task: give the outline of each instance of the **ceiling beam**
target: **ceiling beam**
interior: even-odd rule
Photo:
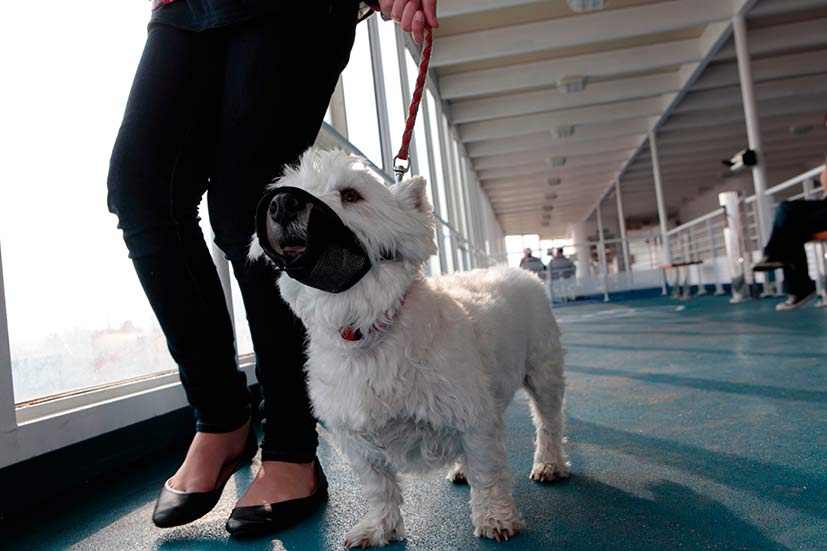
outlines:
[[[827,0],[761,0],[749,13],[749,17],[759,17],[768,16],[823,7],[827,7]]]
[[[495,156],[481,157],[474,161],[474,166],[478,173],[487,170],[500,168],[517,167],[540,162],[545,163],[547,168],[554,168],[548,160],[552,157],[543,150],[535,150]],[[625,151],[612,152],[603,154],[596,160],[588,156],[566,157],[566,162],[561,168],[567,169],[594,165],[596,163],[619,161],[627,159],[635,150],[630,149]]]
[[[826,72],[827,68],[823,60],[827,58],[827,48],[821,50],[774,56],[754,60],[752,64],[754,82],[758,82]],[[710,65],[693,87],[693,91],[737,85],[740,83],[736,62],[722,62]]]
[[[757,83],[755,87],[756,100],[763,101],[774,99],[819,94],[827,91],[827,72],[819,74]],[[675,112],[677,114],[710,109],[742,105],[742,98],[740,86],[733,86],[719,89],[689,92]],[[827,71],[827,60],[825,60],[825,68]]]
[[[772,52],[787,51],[804,48],[809,48],[827,45],[827,18],[822,17],[806,21],[773,26],[748,31],[749,51],[752,56],[765,55]],[[716,61],[736,59],[736,53],[734,44],[730,42],[714,57]]]
[[[563,77],[574,75],[583,75],[591,77],[608,77],[676,66],[697,61],[702,58],[697,38],[670,42],[550,60],[512,65],[503,67],[442,76],[439,84],[441,95],[447,100],[553,86]]]
[[[440,19],[460,16],[464,16],[481,13],[488,11],[542,3],[547,0],[440,0],[438,4],[438,15]]]
[[[514,116],[573,108],[637,98],[649,97],[679,91],[681,83],[678,72],[672,72],[639,77],[619,79],[589,84],[582,92],[571,94],[564,93],[557,89],[547,89],[533,92],[521,93],[482,99],[476,99],[453,102],[450,107],[452,121],[457,124]]]
[[[434,68],[535,52],[627,38],[708,24],[715,21],[727,20],[735,14],[732,3],[719,0],[672,0],[658,3],[510,26],[439,38],[434,41],[434,52],[431,63]]]
[[[568,157],[613,151],[627,150],[638,146],[646,138],[645,133],[617,138],[609,138],[578,143],[568,143],[561,141],[551,149],[544,147],[540,148],[549,156],[564,156]],[[466,148],[467,154],[472,158],[526,150],[525,146],[517,148],[515,142],[502,143],[494,141],[488,142],[471,143]]]

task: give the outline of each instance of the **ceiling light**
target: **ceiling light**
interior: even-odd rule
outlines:
[[[803,136],[808,134],[813,131],[815,125],[794,125],[789,128],[790,134],[796,136]]]
[[[559,178],[549,178],[547,181],[547,185],[554,187],[554,186],[558,186],[562,184],[562,180],[558,177]]]
[[[565,126],[557,126],[552,129],[552,134],[554,138],[559,139],[564,139],[572,137],[576,132],[575,126],[571,125]]]
[[[560,79],[557,84],[557,87],[560,92],[567,94],[582,92],[585,88],[587,83],[587,76],[567,76]]]
[[[584,12],[603,9],[606,8],[607,0],[567,0],[569,7],[576,12]]]
[[[559,157],[555,157],[547,159],[547,163],[551,165],[553,167],[560,167],[565,166],[566,162],[567,162],[567,158],[563,156]]]

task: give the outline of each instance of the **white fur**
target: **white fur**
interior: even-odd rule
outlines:
[[[461,472],[471,485],[471,518],[476,535],[495,538],[513,536],[524,523],[512,499],[512,480],[506,454],[504,410],[521,386],[529,392],[537,434],[532,479],[548,482],[569,476],[569,468],[562,447],[563,358],[558,330],[539,279],[527,271],[501,268],[471,271],[431,279],[424,276],[420,266],[435,252],[433,218],[423,178],[414,178],[388,188],[359,166],[359,159],[337,152],[310,151],[276,184],[300,187],[326,202],[359,238],[374,261],[374,268],[349,291],[333,294],[310,288],[282,274],[279,283],[282,295],[309,330],[307,374],[309,390],[315,412],[333,434],[361,480],[369,507],[366,515],[347,535],[345,544],[381,546],[404,537],[398,473],[452,465],[451,478]],[[355,188],[366,200],[343,205],[338,191],[346,187]],[[342,327],[360,328],[365,338],[354,342],[341,338]],[[371,325],[384,318],[389,325],[371,333]],[[260,256],[261,250],[254,242],[250,256]],[[379,260],[390,253],[396,260]]]

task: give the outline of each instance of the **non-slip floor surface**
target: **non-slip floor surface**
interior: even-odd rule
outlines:
[[[469,519],[468,488],[450,485],[442,472],[405,479],[405,519],[408,539],[388,549],[414,551],[497,549],[505,551],[586,550],[827,550],[827,311],[813,308],[778,315],[773,311],[774,301],[759,301],[733,306],[720,297],[706,297],[682,303],[660,298],[557,309],[567,353],[567,430],[573,478],[557,485],[539,485],[529,480],[533,432],[525,396],[521,393],[509,411],[509,449],[516,480],[516,500],[529,526],[513,540],[502,544],[474,539]],[[190,526],[167,530],[155,529],[150,520],[154,497],[179,458],[166,458],[95,494],[54,521],[35,523],[24,536],[0,543],[0,548],[28,550],[269,550],[308,551],[340,549],[343,535],[366,508],[353,474],[333,447],[323,440],[320,454],[331,483],[331,498],[325,510],[309,521],[274,538],[242,542],[230,541],[222,527],[236,497],[251,479],[253,470],[244,469],[227,488],[219,508]]]

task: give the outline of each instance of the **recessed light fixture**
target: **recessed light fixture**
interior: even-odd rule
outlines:
[[[806,135],[810,133],[814,130],[814,125],[794,125],[789,128],[790,134],[796,136],[802,136]]]
[[[554,157],[547,159],[548,164],[549,164],[553,167],[560,167],[565,166],[566,162],[567,162],[567,158],[563,156],[559,156],[561,157]]]
[[[576,12],[584,12],[603,9],[607,6],[607,0],[567,0],[569,7]]]
[[[576,129],[574,125],[565,125],[563,126],[557,126],[552,129],[552,134],[554,138],[559,139],[564,139],[572,137],[575,133]]]
[[[557,84],[557,87],[560,92],[567,94],[582,92],[586,88],[587,82],[587,76],[567,76],[560,78]]]
[[[553,193],[550,193],[545,195],[545,200],[550,201],[552,201],[556,199],[557,198],[557,194]]]
[[[545,212],[550,212],[552,211],[554,207],[551,205],[544,205],[541,209]]]
[[[558,177],[559,178],[549,178],[547,181],[547,185],[552,186],[550,187],[558,186],[562,184],[562,180]]]

